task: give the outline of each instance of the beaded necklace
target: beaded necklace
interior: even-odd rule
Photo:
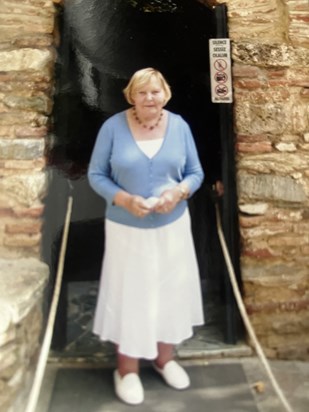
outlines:
[[[154,125],[149,126],[142,122],[138,116],[136,112],[136,108],[134,107],[132,108],[133,112],[133,116],[137,122],[139,124],[144,128],[150,130],[152,130],[158,126],[163,116],[163,111],[161,111],[159,116],[158,119]]]

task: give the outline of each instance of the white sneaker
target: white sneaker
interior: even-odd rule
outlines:
[[[175,389],[180,390],[187,389],[190,385],[190,379],[186,371],[175,361],[171,360],[164,365],[163,369],[161,369],[153,362],[154,369],[160,374],[168,385]]]
[[[139,377],[136,373],[131,373],[124,375],[126,376],[121,377],[117,369],[114,372],[114,382],[116,395],[124,402],[131,405],[136,405],[141,404],[144,400],[144,392],[142,384]]]

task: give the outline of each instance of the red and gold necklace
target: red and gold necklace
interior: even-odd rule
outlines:
[[[163,116],[163,111],[161,111],[159,116],[158,119],[154,125],[149,126],[141,121],[141,120],[138,116],[136,112],[136,109],[133,105],[132,110],[133,116],[137,122],[139,124],[144,128],[150,130],[152,130],[158,126]]]

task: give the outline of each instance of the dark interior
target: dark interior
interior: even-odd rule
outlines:
[[[155,67],[163,73],[171,86],[173,97],[166,108],[182,115],[190,123],[205,173],[206,179],[201,189],[190,201],[192,224],[204,293],[205,307],[213,305],[219,311],[226,303],[224,284],[224,263],[216,232],[214,207],[211,188],[215,181],[222,178],[222,155],[220,135],[220,118],[219,105],[211,103],[209,70],[208,39],[216,36],[216,25],[213,11],[197,1],[182,0],[162,2],[158,1],[83,0],[76,2],[67,2],[59,17],[61,39],[56,67],[56,88],[53,118],[53,132],[47,145],[46,154],[50,176],[49,192],[46,198],[46,209],[43,245],[43,255],[50,265],[53,279],[55,275],[67,198],[69,194],[73,196],[73,211],[64,274],[64,281],[55,332],[54,345],[60,347],[65,336],[66,288],[69,282],[99,279],[104,246],[103,229],[104,202],[89,187],[86,176],[87,167],[98,129],[109,116],[128,107],[122,92],[132,74],[138,69],[145,67]],[[217,329],[223,329],[225,323],[218,318]]]

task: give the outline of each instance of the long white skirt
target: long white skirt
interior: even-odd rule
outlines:
[[[193,335],[193,326],[200,325],[204,323],[200,281],[197,263],[191,231],[190,217],[187,209],[182,217],[176,221],[166,226],[153,229],[142,229],[123,225],[107,220],[105,224],[105,249],[97,305],[95,313],[93,332],[99,336],[101,340],[107,340],[118,344],[120,353],[136,358],[155,359],[157,355],[157,342],[177,344]]]

